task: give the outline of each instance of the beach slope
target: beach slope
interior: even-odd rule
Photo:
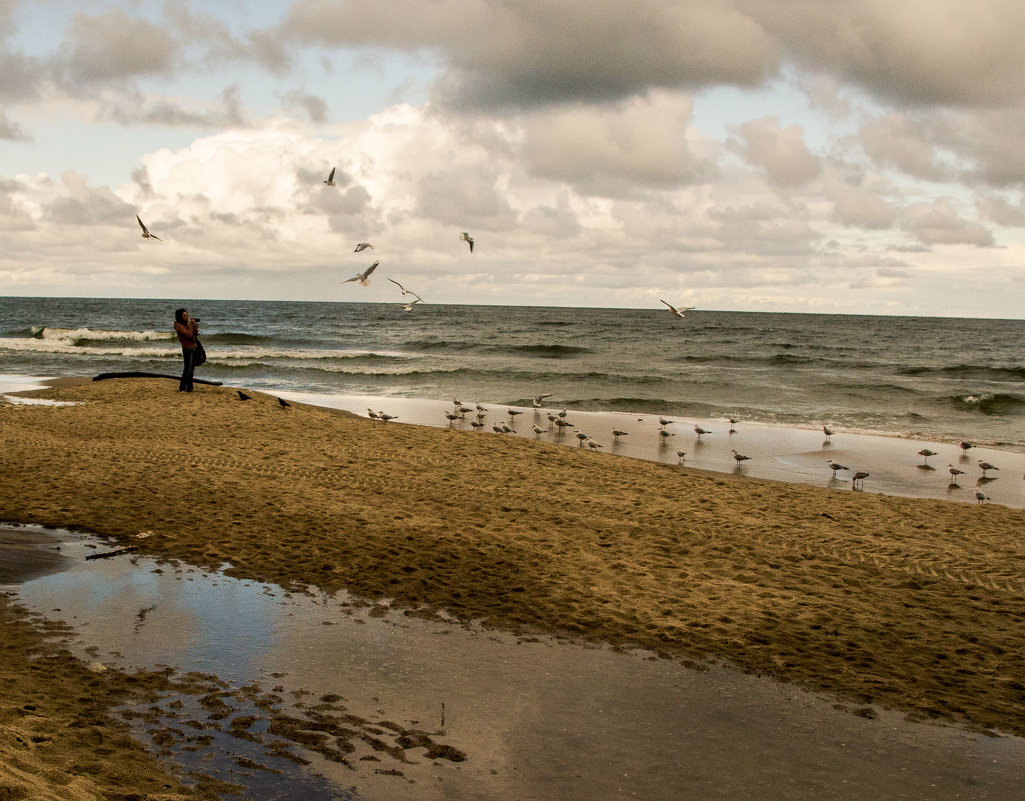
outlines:
[[[464,619],[483,618],[492,625],[549,631],[626,647],[641,646],[673,658],[712,658],[830,693],[859,708],[871,704],[906,710],[915,717],[943,719],[1025,735],[1025,584],[1025,511],[996,506],[889,497],[712,474],[512,437],[380,422],[258,395],[244,402],[228,388],[202,387],[183,395],[168,381],[133,379],[63,385],[34,394],[77,406],[0,405],[0,516],[2,520],[86,529],[160,555],[214,568],[230,563],[233,574],[261,580],[338,589],[412,608],[443,609]]]

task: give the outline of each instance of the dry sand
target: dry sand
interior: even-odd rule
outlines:
[[[130,380],[66,384],[34,394],[79,405],[53,407],[0,405],[0,520],[88,529],[157,554],[215,568],[229,561],[238,576],[395,599],[402,605],[446,610],[463,618],[650,648],[675,659],[709,657],[830,693],[850,704],[901,708],[914,717],[943,719],[1025,735],[1025,510],[847,492],[696,471],[522,439],[379,422],[301,404],[285,409],[267,395],[241,402],[233,389],[200,387],[181,395],[171,380]],[[7,684],[0,702],[0,763],[11,755],[28,693],[57,702],[61,691],[27,668],[20,681]],[[60,772],[62,756],[35,750],[37,768]],[[19,624],[5,606],[4,630]]]

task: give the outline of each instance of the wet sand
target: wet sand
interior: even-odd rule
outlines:
[[[202,387],[182,396],[171,381],[127,380],[62,385],[36,394],[76,406],[0,405],[0,519],[86,529],[148,552],[214,568],[229,561],[236,576],[393,599],[399,606],[434,608],[501,627],[550,632],[623,646],[640,645],[672,658],[710,657],[837,696],[848,704],[871,704],[970,726],[1025,735],[1025,549],[1021,542],[1025,512],[1014,508],[841,491],[649,462],[519,437],[485,436],[462,430],[383,424],[341,412],[295,404],[285,409],[267,395],[241,402],[232,389]]]

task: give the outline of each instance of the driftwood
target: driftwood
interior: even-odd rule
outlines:
[[[99,374],[92,379],[94,381],[125,378],[165,378],[179,381],[180,375],[163,374],[147,372],[130,371],[128,372],[112,372]],[[193,377],[193,383],[215,386],[221,386],[223,382],[202,379]]]
[[[90,554],[85,557],[86,560],[90,560],[106,558],[117,556],[129,552],[135,551],[138,546],[129,546],[111,551],[100,553]]]

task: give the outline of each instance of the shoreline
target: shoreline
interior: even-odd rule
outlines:
[[[574,424],[563,431],[553,428],[546,416],[561,409],[484,403],[488,409],[481,435],[494,435],[492,424],[505,421],[512,425],[510,435],[588,450],[574,435],[578,430],[588,434],[604,453],[697,470],[845,491],[853,490],[851,478],[858,470],[870,474],[855,491],[910,498],[926,498],[976,504],[976,490],[983,491],[987,502],[1025,509],[1025,452],[1011,448],[974,447],[964,452],[956,443],[841,430],[828,437],[816,429],[739,421],[734,427],[725,419],[673,417],[674,423],[664,428],[673,436],[661,437],[658,414],[567,410],[566,419]],[[456,421],[448,421],[443,415],[455,407],[450,402],[420,398],[347,394],[326,394],[292,391],[246,390],[269,397],[367,417],[368,406],[396,415],[395,423],[469,431],[476,414],[473,410]],[[0,395],[33,393],[44,387],[64,388],[90,384],[91,378],[65,377],[56,378],[0,376]],[[826,463],[831,459],[850,469],[832,472]],[[997,467],[983,474],[977,463],[981,459]],[[692,426],[700,426],[711,432],[698,438]],[[750,458],[742,463],[734,460],[732,450]],[[924,448],[936,452],[925,459],[918,453]],[[16,388],[4,390],[4,379],[20,378],[9,383]],[[545,432],[536,436],[530,428],[538,424]],[[963,472],[957,476],[948,473],[948,465]],[[613,427],[629,433],[614,438]],[[521,413],[512,418],[505,412],[511,408]],[[230,391],[247,388],[227,386]]]
[[[183,397],[170,382],[133,380],[78,384],[34,393],[70,406],[0,406],[1,477],[10,491],[0,499],[0,520],[88,530],[154,554],[213,569],[230,562],[232,576],[393,600],[402,608],[444,610],[457,618],[652,651],[674,659],[710,658],[856,702],[1008,733],[1025,735],[1025,676],[1016,655],[1025,650],[1025,553],[1020,538],[1025,512],[994,504],[984,506],[848,492],[675,467],[516,438],[414,426],[385,425],[337,411],[298,404],[286,409],[261,393],[243,403],[231,389],[202,387]]]

